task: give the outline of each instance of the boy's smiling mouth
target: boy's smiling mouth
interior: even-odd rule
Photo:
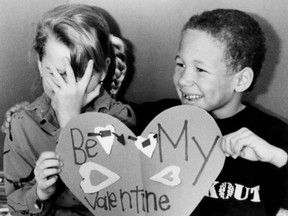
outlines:
[[[183,93],[182,94],[182,98],[188,101],[192,101],[190,102],[196,101],[202,98],[204,96],[197,94],[188,94],[190,95]]]

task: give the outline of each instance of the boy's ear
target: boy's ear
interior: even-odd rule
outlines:
[[[254,77],[254,73],[252,69],[250,67],[246,67],[240,71],[236,74],[236,80],[235,91],[238,92],[243,92],[249,88],[252,82]]]

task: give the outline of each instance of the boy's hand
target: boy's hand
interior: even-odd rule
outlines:
[[[6,111],[5,116],[4,122],[2,123],[1,130],[3,133],[7,133],[10,128],[11,118],[12,120],[12,115],[17,111],[23,108],[29,104],[29,102],[25,101],[21,102],[16,104],[8,110]]]
[[[60,167],[63,165],[62,161],[58,158],[60,158],[58,154],[54,152],[42,152],[36,164],[36,168],[35,166],[34,172],[35,178],[37,182],[37,194],[38,198],[42,201],[44,201],[50,198],[54,193],[56,189],[56,182],[58,178],[58,175],[61,171]]]
[[[278,167],[281,167],[286,164],[287,160],[287,155],[285,151],[270,144],[255,134],[247,128],[243,128],[233,133],[231,133],[223,137],[223,140],[221,144],[222,149],[226,154],[235,158],[239,156],[245,159],[253,161],[257,161],[268,162],[273,164]]]
[[[288,216],[288,210],[286,209],[280,208],[277,214],[275,215],[278,216]]]
[[[81,113],[81,108],[90,102],[99,95],[101,85],[97,85],[94,91],[86,94],[86,90],[91,78],[93,70],[93,62],[94,61],[90,60],[85,71],[85,73],[81,80],[77,82],[72,68],[68,59],[65,59],[66,75],[66,79],[64,79],[58,72],[54,66],[50,66],[53,74],[48,74],[45,80],[49,86],[50,86],[54,93],[51,99],[52,101],[52,106],[56,113],[59,123],[62,128],[75,116]]]

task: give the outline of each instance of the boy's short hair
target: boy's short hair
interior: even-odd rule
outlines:
[[[227,9],[218,9],[210,11],[206,11],[198,15],[192,16],[182,29],[182,33],[189,29],[194,29],[204,31],[211,35],[214,38],[225,44],[226,44],[226,63],[229,68],[235,71],[241,70],[246,67],[250,67],[254,73],[254,79],[249,89],[250,91],[253,87],[260,71],[265,58],[266,48],[265,43],[266,39],[257,21],[247,14],[239,10]]]

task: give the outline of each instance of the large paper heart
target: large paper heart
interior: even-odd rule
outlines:
[[[222,138],[221,133],[213,118],[202,109],[191,106],[177,106],[164,111],[152,120],[140,136],[135,136],[133,132],[117,119],[108,115],[99,113],[86,113],[75,118],[62,130],[56,151],[62,155],[64,166],[60,175],[62,180],[85,206],[95,215],[106,216],[110,215],[125,216],[129,215],[185,216],[189,215],[205,195],[223,167],[225,156],[221,150],[219,144]],[[109,151],[105,150],[105,145],[109,146]],[[111,148],[111,139],[113,143]]]

